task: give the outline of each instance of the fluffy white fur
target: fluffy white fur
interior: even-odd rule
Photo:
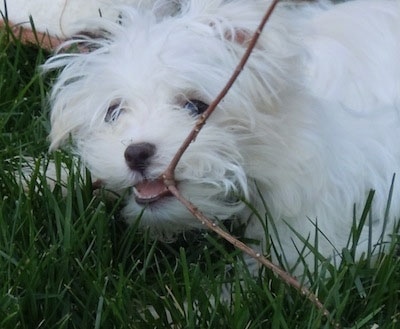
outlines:
[[[247,223],[246,236],[264,241],[264,231],[260,222],[237,196],[244,196],[264,218],[264,200],[274,218],[282,247],[289,264],[294,264],[303,245],[292,230],[314,242],[315,224],[322,233],[319,237],[319,251],[328,258],[347,245],[355,211],[358,219],[371,189],[376,190],[372,210],[372,221],[365,226],[359,250],[366,251],[369,230],[373,246],[381,236],[392,177],[400,168],[400,0],[356,0],[337,5],[324,1],[280,3],[267,25],[254,52],[238,80],[184,155],[176,171],[178,186],[184,195],[211,218],[225,219],[237,217]],[[144,179],[155,179],[163,172],[196,120],[185,105],[186,101],[196,99],[209,103],[215,98],[230,77],[245,49],[248,40],[271,1],[259,0],[192,0],[182,1],[174,14],[162,15],[127,7],[123,8],[120,24],[101,18],[90,24],[104,31],[104,39],[80,40],[92,49],[89,53],[57,54],[44,65],[46,70],[62,68],[51,95],[52,113],[51,148],[55,149],[72,138],[74,149],[94,175],[102,180],[107,187],[118,191],[136,186]],[[143,212],[141,223],[160,232],[177,232],[200,225],[178,201],[167,196],[145,207],[136,203],[133,195],[128,198],[124,214],[131,223]],[[155,145],[155,153],[142,173],[129,168],[123,155],[128,145],[143,142]],[[391,231],[400,211],[400,189],[395,182],[386,229]],[[107,113],[116,103],[119,107],[105,123]],[[157,1],[157,9],[170,1]]]

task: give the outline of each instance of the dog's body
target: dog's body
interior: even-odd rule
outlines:
[[[384,220],[393,174],[400,172],[400,0],[359,0],[337,5],[322,1],[306,3],[285,1],[278,5],[241,75],[180,161],[175,174],[180,192],[209,217],[222,220],[235,217],[248,221],[246,236],[265,241],[263,225],[238,196],[246,197],[264,219],[265,202],[274,220],[281,245],[289,264],[295,264],[303,244],[296,237],[296,232],[313,243],[315,231],[321,231],[317,248],[326,258],[346,246],[354,217],[359,219],[370,190],[376,190],[371,211],[372,221],[365,226],[359,251],[365,251],[370,231],[373,245],[378,241],[384,227],[391,230],[400,211],[400,189],[395,181],[386,227]],[[199,115],[223,88],[235,68],[270,1],[260,0],[206,1],[182,1],[173,14],[157,15],[124,7],[120,24],[99,18],[97,27],[105,31],[105,38],[86,42],[92,50],[88,53],[55,55],[45,66],[46,70],[63,67],[52,93],[52,149],[57,148],[71,137],[74,149],[94,175],[109,188],[118,191],[129,188],[136,192],[128,198],[124,213],[128,221],[134,222],[141,213],[141,223],[161,233],[179,232],[188,228],[201,226],[179,202],[170,196],[153,197],[162,190],[158,176],[164,171]],[[159,8],[169,1],[158,1]]]

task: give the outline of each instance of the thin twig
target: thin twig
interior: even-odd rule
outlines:
[[[25,27],[20,24],[15,24],[10,21],[6,21],[0,20],[0,28],[8,28],[10,32],[16,40],[19,40],[22,44],[31,45],[37,46],[46,50],[50,52],[57,48],[58,46],[62,44],[64,40],[58,38],[50,35],[48,33],[44,33]]]
[[[281,278],[282,280],[308,298],[317,308],[321,310],[324,316],[329,317],[330,313],[320,301],[317,296],[308,289],[300,284],[298,280],[254,250],[228,233],[208,218],[193,204],[184,198],[176,186],[176,182],[174,176],[175,169],[182,156],[191,143],[195,140],[204,125],[206,121],[215,110],[218,105],[228,92],[242,71],[256,44],[263,29],[274,10],[277,4],[281,0],[274,0],[271,4],[264,16],[260,24],[252,37],[244,55],[226,85],[215,100],[210,104],[208,108],[200,117],[192,130],[184,141],[167,168],[161,176],[170,192],[206,227],[215,232],[220,236],[245,253],[256,260]],[[339,327],[336,323],[334,327]]]

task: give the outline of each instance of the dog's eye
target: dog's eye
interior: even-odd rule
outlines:
[[[116,104],[112,104],[108,107],[106,115],[104,119],[104,120],[106,123],[110,123],[116,121],[118,118],[121,112],[122,108],[120,103],[114,103]]]
[[[209,106],[209,105],[199,100],[193,99],[191,99],[185,103],[184,108],[188,110],[191,114],[196,116],[201,114],[206,111]]]

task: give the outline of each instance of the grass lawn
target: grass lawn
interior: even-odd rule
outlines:
[[[317,309],[305,298],[267,271],[263,271],[258,278],[251,277],[247,272],[240,253],[214,235],[203,232],[188,233],[173,243],[154,242],[147,233],[139,230],[134,226],[128,228],[119,217],[120,200],[110,203],[100,194],[93,196],[91,182],[76,174],[71,174],[65,187],[69,191],[65,197],[59,185],[52,189],[48,187],[41,174],[49,159],[72,166],[74,162],[64,153],[47,154],[49,125],[46,95],[52,76],[42,77],[37,73],[37,68],[47,57],[41,50],[22,46],[16,42],[10,42],[8,35],[2,31],[0,37],[0,196],[0,329],[31,328],[227,328],[288,328],[333,328],[332,322],[340,323],[343,328],[400,328],[400,262],[396,245],[399,236],[394,234],[389,254],[372,263],[369,256],[357,264],[352,261],[353,248],[343,250],[343,260],[337,270],[327,264],[320,272],[308,276],[312,288],[331,313],[331,321],[327,321]],[[24,192],[15,174],[21,167],[20,155],[38,157],[33,169],[34,178],[29,184],[29,192]],[[228,303],[220,303],[220,297],[228,281],[237,292]]]

